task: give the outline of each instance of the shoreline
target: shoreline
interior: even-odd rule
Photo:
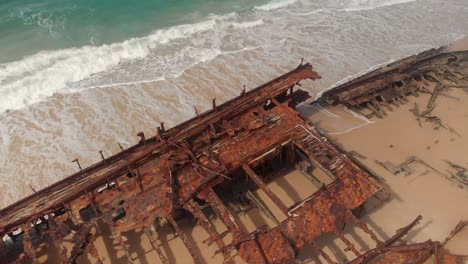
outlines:
[[[464,138],[463,134],[468,118],[468,111],[464,105],[464,101],[468,100],[468,93],[460,89],[453,89],[437,97],[437,105],[433,113],[443,120],[444,127],[436,127],[428,122],[418,123],[411,111],[415,105],[425,105],[432,96],[420,92],[418,97],[409,96],[395,107],[389,108],[382,118],[361,116],[339,105],[302,105],[298,107],[302,115],[335,143],[343,147],[349,153],[354,150],[360,162],[378,175],[378,179],[391,196],[383,202],[379,198],[366,204],[361,221],[374,229],[378,237],[387,240],[398,227],[404,226],[418,215],[423,215],[423,219],[419,227],[411,232],[405,240],[412,243],[421,242],[429,239],[441,241],[445,238],[459,221],[468,219],[467,188],[453,179],[447,171],[451,169],[447,164],[460,164],[466,166],[468,161],[462,159],[464,152],[468,147],[468,138]],[[100,261],[107,263],[126,263],[126,251],[136,263],[154,263],[157,256],[151,236],[139,230],[126,233],[123,239],[130,242],[129,248],[124,250],[113,242],[110,236],[112,231],[100,222],[92,232],[96,238],[94,245],[100,253]],[[295,169],[268,183],[268,187],[289,207],[307,198],[311,192],[320,190]],[[208,263],[222,263],[222,254],[212,257],[216,250],[215,244],[203,243],[209,236],[193,221],[187,218],[178,221],[183,232],[191,243],[196,246],[196,254]],[[253,231],[260,228],[262,223],[273,229],[276,225],[274,219],[282,221],[280,208],[274,206],[274,202],[258,189],[255,193],[265,204],[266,208],[272,208],[270,217],[259,207],[246,214],[235,215],[246,230]],[[172,229],[164,225],[159,232],[159,243],[171,263],[190,263],[193,252],[183,251],[183,235],[174,236]],[[328,234],[315,241],[319,247],[340,262],[353,259],[352,252],[339,250],[348,247],[342,241]],[[371,250],[372,241],[370,237],[362,238],[357,234],[361,232],[355,224],[349,224],[343,230],[361,250]],[[468,230],[464,230],[448,244],[446,249],[455,254],[467,254],[465,246],[468,240]],[[418,159],[417,164],[411,164],[405,174],[393,175],[385,164],[400,164],[413,155]],[[58,261],[60,256],[49,240],[49,246],[40,257],[40,261]],[[313,248],[308,247],[298,255],[300,261],[307,263],[317,262],[317,256],[311,253]],[[221,233],[226,229],[219,218],[214,217],[211,211],[210,216],[216,230]],[[450,46],[451,50],[463,48],[468,50],[468,37]],[[80,263],[93,263],[95,260],[93,254],[80,258]],[[314,175],[328,186],[326,173]],[[223,239],[227,243],[233,237],[227,236]],[[237,255],[235,263],[243,263]],[[429,90],[436,88],[430,85]]]

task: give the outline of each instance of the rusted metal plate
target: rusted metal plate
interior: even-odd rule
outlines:
[[[303,202],[293,207],[290,211],[290,216],[278,226],[265,234],[259,235],[258,237],[265,236],[269,234],[280,234],[285,237],[288,244],[285,248],[293,248],[297,252],[322,234],[336,232],[342,225],[348,221],[349,212],[361,205],[370,197],[382,189],[364,170],[358,167],[350,160],[335,148],[309,124],[304,123],[294,129],[296,137],[291,137],[296,146],[318,165],[336,177],[335,182],[326,188],[320,190]],[[258,249],[247,247],[241,244],[238,253],[247,261],[254,261],[251,259],[259,254],[254,254],[248,250],[258,251]],[[270,246],[259,244],[262,251],[267,257],[271,250]],[[283,263],[294,259],[295,254],[287,254],[281,257]]]
[[[288,240],[284,236],[279,229],[275,229],[269,232],[265,233],[260,233],[256,239],[260,248],[261,248],[264,253],[265,258],[268,263],[286,263],[295,257],[295,253],[294,248],[290,245]],[[249,262],[246,258],[245,261]]]

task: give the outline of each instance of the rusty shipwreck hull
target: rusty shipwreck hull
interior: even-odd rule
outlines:
[[[47,242],[55,245],[63,263],[77,263],[83,255],[89,255],[98,263],[103,263],[94,244],[100,226],[105,225],[111,230],[112,238],[123,250],[129,263],[134,262],[124,233],[135,230],[144,231],[163,264],[170,262],[157,239],[158,225],[169,225],[184,244],[191,255],[194,263],[202,263],[201,259],[178,223],[181,217],[192,216],[208,235],[207,244],[215,243],[226,263],[231,263],[237,253],[246,263],[294,263],[299,252],[308,245],[323,262],[334,263],[334,259],[316,245],[316,240],[326,233],[332,233],[346,245],[345,251],[350,251],[357,257],[350,263],[422,263],[433,254],[440,263],[454,263],[462,258],[443,251],[443,243],[430,241],[409,245],[402,243],[402,238],[420,221],[419,217],[388,240],[382,242],[367,225],[359,220],[357,213],[368,199],[384,191],[382,187],[359,161],[347,155],[345,150],[333,144],[295,110],[295,106],[309,98],[308,93],[295,87],[301,80],[321,78],[308,63],[301,66],[261,86],[220,105],[214,99],[212,109],[195,117],[167,131],[162,123],[155,131],[156,135],[150,138],[140,133],[140,143],[108,158],[101,155],[103,160],[79,172],[0,211],[0,235],[9,239],[0,241],[0,263],[27,262],[38,263],[38,249]],[[429,51],[386,66],[326,92],[321,99],[327,102],[344,104],[358,112],[365,108],[370,111],[367,117],[382,116],[383,108],[403,101],[405,96],[423,91],[427,82],[438,83],[440,88],[454,86],[461,79],[460,68],[466,69],[467,52],[449,53],[442,49]],[[226,203],[225,193],[242,185],[246,196],[250,189],[261,189],[284,216],[273,228],[261,227],[253,231],[247,231]],[[307,198],[288,207],[266,184],[285,168],[298,168],[319,188]],[[362,253],[341,230],[346,223],[353,223],[375,242],[375,249]],[[206,211],[207,206],[228,229],[223,233],[218,233]],[[329,183],[322,182],[314,176],[313,171],[319,171],[330,179]],[[268,215],[268,208],[262,210]]]
[[[432,99],[435,100],[438,94],[445,89],[456,88],[466,89],[466,71],[468,51],[448,51],[446,47],[441,48],[429,50],[387,65],[326,91],[320,99],[330,104],[334,104],[338,103],[343,104],[357,111],[364,109],[368,109],[366,116],[370,117],[375,116],[382,118],[385,114],[386,109],[392,111],[392,105],[396,106],[406,102],[405,97],[411,95],[418,96],[419,93],[428,93],[435,94]],[[428,90],[432,82],[437,85],[434,91]],[[429,102],[428,108],[434,107],[434,102]]]
[[[115,241],[120,244],[127,254],[128,261],[133,262],[122,234],[131,230],[144,230],[152,242],[155,222],[166,221],[185,244],[195,263],[202,262],[176,222],[181,210],[191,214],[210,236],[208,243],[216,243],[226,262],[231,262],[234,251],[249,263],[285,263],[294,261],[296,255],[304,246],[325,233],[334,232],[357,256],[361,255],[341,232],[339,227],[350,221],[354,222],[379,243],[377,238],[370,229],[353,215],[352,210],[359,207],[383,188],[368,173],[339,151],[293,108],[309,97],[305,91],[292,89],[300,80],[321,78],[307,63],[261,86],[219,106],[213,100],[213,109],[166,131],[163,126],[157,128],[156,136],[147,139],[140,133],[140,143],[77,173],[0,211],[0,236],[8,236],[21,245],[22,250],[15,252],[8,249],[9,243],[0,242],[0,260],[6,263],[30,261],[36,264],[38,247],[46,241],[40,238],[49,236],[59,252],[63,263],[75,263],[81,255],[90,254],[100,264],[99,253],[93,244],[96,236],[92,231],[100,221],[109,226]],[[215,189],[219,185],[228,185],[240,175],[248,177],[249,181],[266,193],[285,216],[285,220],[270,230],[263,228],[248,233],[236,220]],[[267,175],[263,175],[256,168],[277,153],[283,153],[278,160],[282,164],[291,164],[300,159],[306,162],[310,168],[318,168],[334,180],[303,201],[288,208],[266,185]],[[232,236],[231,243],[225,243],[222,237],[226,234],[218,234],[209,219],[204,213],[199,203],[208,204],[225,225]],[[152,243],[163,263],[168,263],[168,259],[156,243]],[[72,248],[63,246],[65,242],[71,242]]]
[[[331,104],[341,104],[368,118],[383,118],[393,112],[393,107],[397,107],[408,102],[407,96],[417,96],[421,93],[429,93],[430,97],[426,105],[419,106],[416,102],[412,111],[420,125],[425,122],[434,124],[433,129],[446,128],[451,133],[461,136],[440,118],[434,114],[437,97],[444,92],[449,92],[454,89],[461,89],[468,93],[468,51],[450,51],[446,46],[438,49],[432,49],[387,65],[324,92],[319,101]],[[376,247],[361,255],[348,263],[352,264],[371,263],[378,264],[393,263],[397,264],[416,263],[421,264],[432,258],[436,264],[445,264],[466,263],[468,256],[454,255],[447,251],[444,246],[451,238],[468,225],[467,221],[461,221],[445,241],[441,242],[429,240],[420,243],[408,244],[401,239],[422,219],[419,217],[411,223],[398,231],[395,236],[382,243],[378,243]],[[426,163],[414,156],[398,167],[388,163],[376,162],[397,176],[403,168],[412,162],[419,163],[431,167]],[[452,167],[457,168],[457,174],[453,174],[452,180],[464,186],[468,185],[464,167],[448,162]],[[354,162],[361,164],[358,160],[351,156]],[[347,150],[340,148],[343,152]]]

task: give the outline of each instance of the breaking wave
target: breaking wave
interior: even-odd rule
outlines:
[[[166,68],[171,66],[179,70],[183,70],[198,63],[213,59],[221,53],[218,47],[197,47],[196,43],[192,43],[198,34],[205,34],[210,31],[222,30],[230,25],[236,29],[244,29],[264,24],[262,20],[249,21],[229,24],[222,22],[223,17],[213,17],[208,20],[199,23],[182,25],[156,31],[147,37],[129,39],[124,42],[98,46],[88,46],[51,51],[43,51],[19,61],[4,64],[0,64],[0,94],[2,98],[2,103],[0,107],[0,112],[22,108],[30,104],[38,102],[58,92],[64,92],[75,83],[103,72],[109,71],[119,64],[128,63],[132,61],[146,59],[154,55],[156,61]],[[185,44],[176,51],[170,51],[165,55],[158,54],[159,49],[164,50],[170,49],[167,44],[177,41]],[[159,76],[153,76],[151,80],[163,79],[165,73],[161,71]]]
[[[368,10],[386,6],[397,5],[395,4],[400,4],[417,1],[418,0],[353,0],[342,10],[349,11],[357,11]]]
[[[297,0],[275,0],[263,5],[255,7],[255,9],[259,10],[268,11],[285,7],[295,3],[299,1]]]

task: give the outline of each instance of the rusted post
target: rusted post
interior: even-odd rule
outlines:
[[[136,135],[140,137],[140,139],[139,144],[143,144],[144,146],[146,144],[146,140],[145,136],[143,132],[140,132]]]
[[[346,251],[350,250],[358,257],[362,256],[361,255],[361,254],[351,242],[345,237],[343,233],[337,229],[335,229],[334,233],[342,240],[347,247],[345,250]]]
[[[327,253],[320,248],[313,242],[310,243],[310,244],[313,249],[319,253],[325,260],[328,264],[336,264]]]
[[[103,161],[106,162],[106,159],[103,153],[103,150],[99,150],[100,155]]]
[[[350,210],[346,210],[347,218],[352,220],[357,226],[370,236],[372,240],[373,240],[377,243],[377,247],[381,247],[383,244],[383,242],[379,240],[375,234],[366,224],[362,222],[357,218],[356,218]]]
[[[302,143],[298,143],[294,142],[295,143],[294,145],[304,152],[309,160],[314,166],[319,168],[320,169],[328,176],[332,179],[336,179],[336,177],[329,169],[324,167],[318,160],[315,155],[315,153],[305,146],[302,145]],[[322,143],[317,143],[320,144]]]
[[[186,209],[197,219],[199,223],[205,230],[209,235],[210,236],[208,244],[209,243],[210,245],[212,241],[216,242],[218,249],[222,249],[225,245],[225,244],[221,237],[217,232],[215,228],[200,208],[193,200],[189,200],[185,205],[185,209]],[[231,257],[229,253],[230,252],[222,251],[224,259],[228,262],[231,261]]]
[[[197,106],[193,106],[195,113],[197,118],[199,118],[199,113],[196,107]]]
[[[35,193],[37,193],[37,191],[33,188],[31,184],[29,184],[30,189]]]
[[[176,235],[180,237],[187,249],[191,255],[195,264],[201,263],[201,262],[189,242],[186,236],[180,229],[177,223],[172,217],[173,216],[170,216],[166,218],[168,219],[168,220],[174,229]]]
[[[141,192],[145,191],[144,190],[141,180],[138,170],[137,169],[137,173],[133,172],[132,168],[130,166],[129,162],[126,160],[125,160],[127,168],[129,172],[132,176],[136,178],[137,184],[139,187]]]
[[[236,222],[234,217],[225,206],[223,202],[211,188],[205,190],[207,193],[208,199],[206,200],[210,205],[212,208],[221,219],[228,229],[232,232],[233,236],[233,241],[237,241],[244,233],[243,231],[237,222]]]
[[[80,171],[84,171],[83,170],[80,163],[78,159],[77,158],[72,161],[73,162],[77,163],[78,167]]]
[[[258,187],[262,189],[282,212],[287,216],[289,215],[289,210],[287,206],[281,201],[281,199],[272,192],[261,178],[261,177],[254,172],[250,167],[249,165],[245,164],[241,166],[243,169],[251,179],[255,182]]]
[[[158,142],[164,142],[164,140],[162,136],[163,131],[161,127],[157,127],[156,136],[156,137],[158,140]]]
[[[124,152],[124,149],[120,143],[118,141],[118,145],[122,152],[123,150]]]
[[[158,240],[153,240],[151,228],[147,227],[149,228],[145,228],[144,231],[145,234],[149,240],[152,247],[156,252],[158,256],[163,264],[168,264],[170,263],[163,253],[157,241]]]

